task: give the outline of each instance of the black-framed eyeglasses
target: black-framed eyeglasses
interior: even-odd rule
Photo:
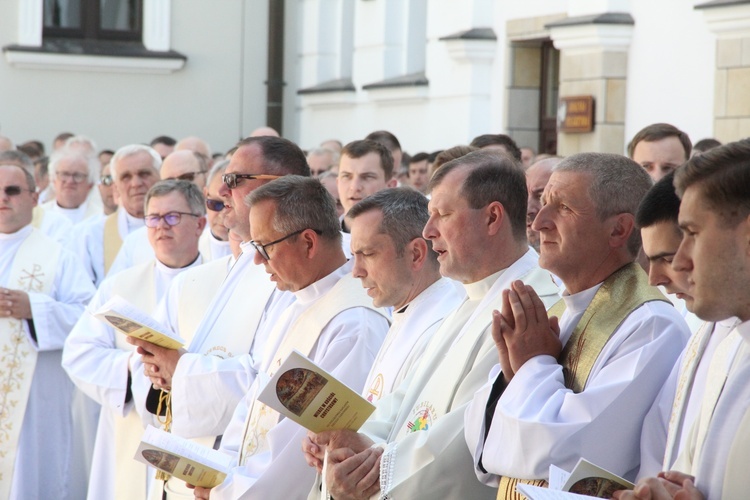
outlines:
[[[206,201],[206,205],[207,209],[213,211],[217,212],[222,211],[225,205],[223,201],[222,200],[218,200],[207,198]]]
[[[175,177],[170,177],[164,180],[182,180],[190,182],[193,182],[196,176],[201,174],[205,175],[207,173],[204,171],[195,171],[193,172],[187,172]]]
[[[146,215],[144,218],[146,226],[150,228],[156,228],[158,225],[160,220],[164,219],[165,223],[170,227],[178,225],[181,221],[182,216],[200,217],[200,215],[198,214],[174,211],[162,215],[154,214]]]
[[[56,172],[55,175],[59,178],[64,181],[76,183],[80,183],[85,181],[88,177],[88,175],[83,173],[77,172]]]
[[[279,178],[283,176],[267,174],[247,174],[230,173],[222,175],[222,180],[226,186],[230,189],[235,189],[239,184],[238,180],[249,180],[253,179],[266,180],[271,180]]]
[[[273,245],[277,244],[286,240],[303,232],[310,228],[304,228],[291,233],[281,238],[271,242],[265,244],[261,244],[251,240],[250,243],[260,255],[263,259],[268,261],[271,260],[269,254],[268,256],[267,248]],[[320,235],[322,231],[315,229],[311,229],[315,232]]]
[[[11,185],[3,188],[3,192],[4,192],[6,196],[11,197],[17,196],[24,192],[33,192],[34,190],[23,188],[19,186]]]
[[[113,177],[110,175],[103,175],[100,180],[100,183],[105,186],[111,186],[113,183]]]

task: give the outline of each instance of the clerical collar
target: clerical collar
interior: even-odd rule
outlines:
[[[156,260],[156,268],[162,273],[168,275],[176,275],[183,271],[193,267],[196,267],[204,262],[200,253],[196,257],[192,262],[185,266],[179,268],[175,268],[168,266],[157,259]]]
[[[135,217],[131,215],[123,208],[125,227],[126,231],[126,235],[129,234],[135,230],[145,226],[145,222],[143,218]]]
[[[562,292],[562,298],[566,305],[566,309],[574,314],[583,311],[588,307],[602,283],[600,283],[590,288],[574,294],[568,294],[566,290]]]
[[[68,208],[60,206],[57,201],[54,201],[56,209],[64,213],[68,213],[75,214],[83,212],[86,210],[86,202],[85,200],[82,204],[75,208]]]
[[[32,232],[33,228],[30,223],[29,225],[25,226],[17,231],[13,233],[0,233],[0,241],[10,241],[18,239],[25,239]]]
[[[469,300],[481,300],[489,291],[505,270],[504,269],[473,283],[463,285],[465,289]]]
[[[335,284],[348,274],[350,274],[353,266],[352,261],[347,261],[346,263],[329,274],[304,288],[297,291],[293,292],[298,302],[302,304],[312,302],[332,289]]]
[[[739,324],[736,328],[743,340],[746,344],[750,344],[750,321],[746,321]]]

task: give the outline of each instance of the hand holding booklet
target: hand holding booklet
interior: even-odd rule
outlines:
[[[175,334],[169,333],[168,329],[150,316],[120,296],[115,295],[98,309],[93,316],[110,325],[125,335],[141,339],[156,345],[169,349],[178,349],[184,346],[184,340]]]
[[[561,500],[611,498],[614,491],[634,488],[634,484],[582,458],[580,458],[573,471],[569,473],[555,466],[550,466],[549,481],[549,489],[525,484],[518,484],[517,491],[532,500]]]
[[[134,459],[193,485],[208,488],[212,488],[222,483],[233,464],[230,456],[151,426],[149,426],[144,433]]]
[[[270,379],[258,397],[259,401],[265,404],[309,430],[317,433],[328,430],[358,430],[376,408],[360,395],[332,376],[295,350],[289,356]]]

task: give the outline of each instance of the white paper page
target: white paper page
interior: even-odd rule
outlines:
[[[210,466],[215,469],[223,472],[228,473],[233,465],[233,460],[231,456],[225,454],[156,428],[152,426],[148,426],[141,440],[146,443],[165,450],[182,457]]]
[[[517,486],[517,491],[532,500],[572,500],[591,499],[600,500],[593,497],[545,488],[519,483]]]
[[[113,311],[123,316],[130,318],[136,322],[156,331],[165,336],[173,339],[184,345],[185,341],[180,337],[172,332],[168,328],[157,321],[152,317],[129,302],[117,294],[111,298],[96,311],[95,315],[103,314],[108,311]]]
[[[570,473],[554,465],[550,465],[549,470],[549,489],[554,490],[562,490],[564,486],[570,477]]]

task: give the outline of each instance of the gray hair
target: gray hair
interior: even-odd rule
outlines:
[[[158,172],[160,169],[162,162],[160,155],[153,149],[151,147],[139,144],[133,144],[124,146],[118,149],[110,161],[111,174],[114,180],[117,178],[116,167],[118,162],[122,159],[144,153],[148,154],[151,158],[151,166]]]
[[[274,202],[276,208],[272,224],[275,230],[281,233],[288,234],[303,229],[312,229],[318,231],[322,238],[334,242],[341,243],[341,234],[335,201],[324,186],[316,179],[308,177],[295,175],[287,175],[256,188],[244,199],[250,207],[263,201],[269,200]]]
[[[307,157],[314,156],[322,156],[329,155],[331,158],[331,165],[328,167],[337,166],[339,163],[340,157],[340,153],[337,152],[325,147],[317,147],[312,149],[308,151]]]
[[[98,148],[95,142],[91,139],[85,136],[81,135],[77,135],[68,138],[65,142],[62,149],[64,150],[69,149],[74,145],[79,144],[84,145],[89,152],[90,150],[90,156],[96,157]]]
[[[218,162],[211,168],[206,177],[206,186],[208,186],[212,181],[214,177],[218,175],[222,175],[225,171],[231,160],[222,160]]]
[[[146,195],[144,202],[144,213],[148,214],[148,205],[151,199],[168,195],[174,192],[180,193],[188,203],[191,213],[197,214],[204,216],[206,212],[205,200],[201,191],[196,185],[191,182],[182,180],[172,179],[170,180],[163,180],[156,183],[150,188]]]
[[[605,153],[580,153],[568,157],[563,160],[554,168],[552,172],[570,172],[587,174],[592,178],[588,190],[600,220],[603,220],[611,216],[626,213],[635,215],[644,196],[653,185],[653,181],[643,168],[632,160],[622,155]],[[635,257],[641,246],[640,231],[634,230],[627,244],[627,248],[631,255]]]
[[[97,158],[86,155],[78,151],[73,150],[61,149],[61,150],[52,154],[49,161],[48,168],[49,178],[53,181],[56,177],[56,171],[58,163],[64,159],[78,159],[85,163],[88,171],[88,183],[95,184],[99,182],[100,176],[101,165]]]
[[[0,152],[0,165],[11,165],[18,166],[31,173],[33,177],[34,171],[34,162],[28,155],[19,150],[9,150],[7,151]]]
[[[398,257],[403,256],[407,245],[416,238],[422,238],[422,232],[429,218],[428,201],[426,197],[416,190],[404,187],[382,190],[364,199],[352,207],[345,216],[353,220],[367,212],[378,210],[382,213],[382,219],[378,231],[389,236],[393,243]],[[430,251],[428,255],[431,261],[437,262],[437,253]],[[425,240],[430,250],[431,250],[431,241]]]

